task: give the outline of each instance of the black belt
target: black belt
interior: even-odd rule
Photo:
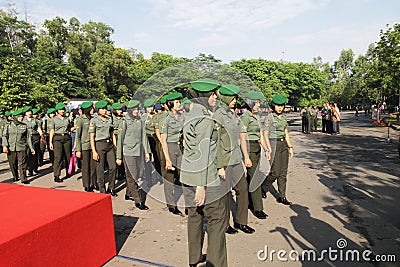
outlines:
[[[167,144],[177,144],[178,145],[182,142],[176,141],[178,142],[167,142]]]
[[[53,135],[58,136],[65,136],[70,134],[68,133],[56,133]]]
[[[112,142],[108,139],[104,139],[102,140],[98,140],[94,142],[105,142],[109,143]]]
[[[281,138],[269,138],[273,141],[281,141],[281,142],[285,141],[285,137]]]
[[[260,143],[260,141],[258,140],[247,140],[251,143]]]

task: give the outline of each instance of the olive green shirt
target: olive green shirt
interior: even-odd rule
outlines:
[[[228,108],[224,107],[217,109],[213,116],[214,120],[218,123],[218,129],[217,127],[219,137],[217,143],[217,168],[225,168],[230,165],[234,165],[240,163],[242,160],[242,153],[240,147],[239,137],[240,125],[240,120],[238,116]]]
[[[187,113],[183,133],[185,144],[181,166],[180,177],[180,181],[185,184],[191,186],[218,186],[220,183],[217,171],[216,160],[218,134],[217,129],[217,125],[212,118],[207,110],[201,104],[193,103],[192,109]]]
[[[76,120],[76,138],[75,142],[76,146],[76,151],[80,152],[83,151],[92,149],[91,148],[90,141],[89,128],[90,120],[86,115],[79,117]]]
[[[122,125],[123,121],[124,118],[122,116],[118,116],[112,115],[112,121],[114,128],[114,134],[118,135],[122,129]]]
[[[249,111],[247,109],[241,117],[241,128],[240,132],[242,133],[246,133],[247,135],[247,140],[254,140],[258,141],[261,139],[260,132],[260,118],[256,115],[253,114]]]
[[[69,133],[70,129],[71,129],[71,125],[70,121],[68,117],[62,117],[62,119],[61,120],[59,116],[55,116],[54,118],[49,121],[49,129],[51,130],[53,129],[55,134],[64,134]]]
[[[41,129],[41,125],[39,120],[31,117],[29,121],[28,118],[24,118],[23,122],[27,125],[28,129],[29,130],[31,135],[35,135],[39,134],[38,128],[39,129]]]
[[[16,123],[13,121],[5,127],[3,133],[2,141],[2,145],[7,147],[11,151],[21,151],[25,150],[29,147],[31,149],[33,149],[32,141],[31,140],[27,125],[24,123]]]
[[[122,125],[122,129],[119,137],[117,143],[117,154],[116,158],[121,159],[125,156],[133,156],[138,157],[143,156],[143,151],[145,155],[146,154],[150,153],[150,148],[143,121],[142,121],[140,117],[134,117],[129,115],[125,117]]]
[[[182,136],[182,132],[184,123],[184,118],[183,116],[179,111],[176,118],[173,114],[171,110],[168,115],[165,119],[161,125],[160,132],[162,134],[167,134],[167,142],[172,142],[176,143],[180,141]]]
[[[158,114],[154,117],[154,125],[155,129],[161,129],[161,127],[164,121],[169,114],[169,112],[165,111],[162,112]]]
[[[103,118],[99,116],[98,116],[96,117],[95,117],[90,120],[89,129],[89,133],[95,133],[95,141],[107,140],[111,139],[114,128],[108,117]]]
[[[277,115],[277,114],[273,112],[268,115],[266,119],[265,126],[265,130],[269,132],[269,138],[278,138],[276,139],[284,138],[286,134],[285,135],[286,128],[287,130],[288,124],[287,119],[285,114]]]
[[[153,115],[151,118],[148,113],[146,113],[141,117],[142,121],[144,121],[145,128],[146,130],[146,134],[149,135],[154,135],[155,133],[155,125],[154,119],[156,115]]]

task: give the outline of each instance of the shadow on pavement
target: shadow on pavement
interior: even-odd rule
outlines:
[[[116,241],[116,246],[117,254],[118,254],[128,238],[139,219],[138,217],[133,217],[121,215],[114,215],[114,226]]]

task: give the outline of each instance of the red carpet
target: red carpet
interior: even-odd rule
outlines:
[[[0,266],[100,266],[116,255],[113,217],[111,200],[110,195],[62,190],[31,187],[0,183]]]

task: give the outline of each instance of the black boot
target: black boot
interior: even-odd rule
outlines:
[[[55,182],[60,183],[64,181],[58,177],[60,176],[55,176],[54,179]]]

